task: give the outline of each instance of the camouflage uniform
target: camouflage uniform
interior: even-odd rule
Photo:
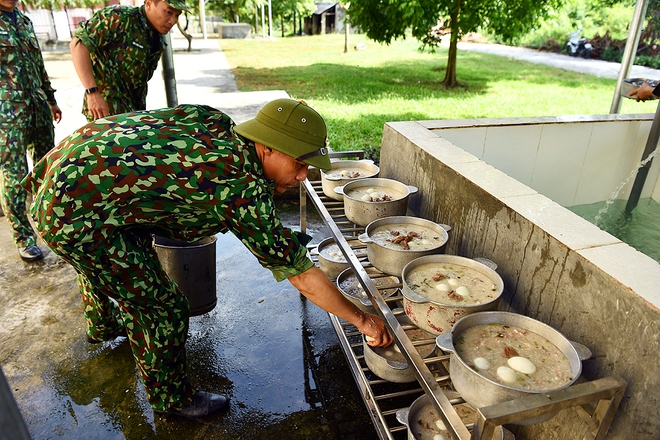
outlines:
[[[36,239],[26,212],[26,192],[19,184],[28,172],[26,152],[30,153],[36,162],[54,146],[54,135],[53,118],[49,104],[56,104],[54,92],[45,69],[42,54],[31,21],[18,10],[15,10],[16,22],[14,23],[8,14],[0,13],[0,167],[2,174],[2,184],[0,188],[0,199],[4,213],[9,223],[14,243],[20,248],[36,245]]]
[[[220,111],[206,106],[184,105],[175,108],[123,114],[97,120],[77,130],[50,152],[35,168],[23,184],[35,197],[31,211],[37,221],[39,233],[51,249],[73,265],[77,271],[86,312],[89,335],[100,340],[124,326],[152,406],[158,410],[177,409],[188,404],[193,392],[185,373],[185,343],[189,306],[186,298],[164,274],[151,243],[151,234],[189,241],[231,230],[279,281],[301,273],[314,266],[306,252],[306,236],[283,227],[275,212],[272,182],[266,180],[254,144],[235,133],[232,120]],[[120,319],[114,314],[114,306],[109,297],[117,301]]]
[[[92,71],[101,95],[107,103],[111,114],[116,114],[145,109],[148,84],[157,66],[165,44],[161,34],[150,26],[146,17],[144,5],[140,7],[113,5],[96,12],[89,20],[80,23],[74,34],[89,50],[92,63]],[[89,121],[93,120],[87,106],[87,100],[83,99],[83,113]]]

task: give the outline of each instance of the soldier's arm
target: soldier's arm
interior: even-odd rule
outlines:
[[[96,82],[93,73],[90,53],[86,46],[76,37],[74,37],[69,45],[73,63],[77,74],[84,88],[89,89],[96,86]]]
[[[107,104],[101,95],[98,90],[93,91],[97,86],[96,81],[93,74],[91,56],[87,47],[75,36],[69,45],[72,56],[72,60],[77,74],[86,92],[85,97],[87,101],[88,108],[94,119],[107,116],[109,115],[109,109]]]

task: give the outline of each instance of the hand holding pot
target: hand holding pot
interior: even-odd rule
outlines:
[[[292,285],[298,289],[305,297],[324,310],[356,326],[360,332],[375,339],[370,345],[376,347],[387,347],[394,341],[380,317],[364,312],[342,295],[338,289],[318,267],[314,266],[301,274],[288,278]]]
[[[359,326],[358,325],[358,330],[366,336],[367,344],[374,347],[387,347],[393,343],[393,338],[388,331],[380,317],[372,314],[364,313],[364,324]]]

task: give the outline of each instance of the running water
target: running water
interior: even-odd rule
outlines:
[[[621,183],[617,187],[612,194],[608,199],[605,204],[599,211],[595,217],[594,222],[595,226],[600,226],[599,222],[604,214],[608,211],[609,208],[616,199],[619,193],[623,188],[631,179],[635,177],[639,170],[641,168],[651,161],[658,151],[658,148],[657,148],[643,160],[633,169],[628,177]]]

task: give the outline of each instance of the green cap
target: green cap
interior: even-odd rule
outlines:
[[[167,4],[173,8],[184,11],[190,11],[183,0],[164,0]]]
[[[332,169],[327,146],[327,129],[323,118],[303,101],[299,101],[292,99],[284,98],[272,101],[264,106],[259,112],[255,118],[242,123],[235,126],[235,131],[242,136],[292,157],[297,160],[325,170]]]

